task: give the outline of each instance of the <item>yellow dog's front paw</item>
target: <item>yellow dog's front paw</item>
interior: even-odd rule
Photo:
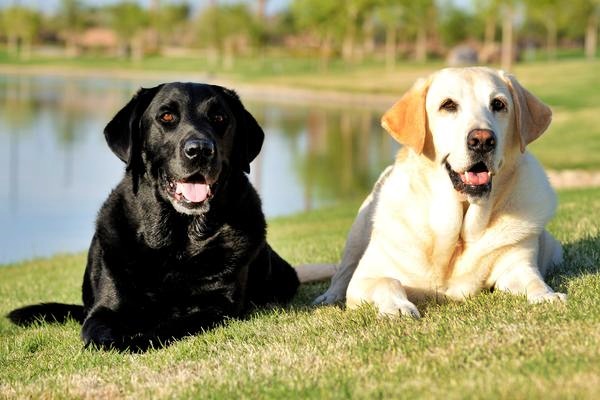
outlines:
[[[402,315],[411,317],[416,319],[420,318],[420,314],[416,306],[408,300],[406,293],[400,282],[394,279],[381,279],[378,283],[372,290],[372,302],[377,308],[381,316],[395,316]]]
[[[535,304],[547,302],[559,302],[566,303],[567,299],[567,295],[563,293],[553,292],[548,292],[544,293],[531,295],[528,295],[527,298],[530,303]]]
[[[395,317],[399,315],[402,315],[418,319],[420,318],[420,313],[417,308],[414,304],[407,300],[394,301],[391,305],[389,302],[384,305],[376,305],[380,316],[387,316]]]
[[[408,300],[406,293],[400,281],[390,278],[367,278],[350,284],[347,299],[347,307],[352,308],[357,307],[364,303],[369,303],[374,305],[377,309],[380,316],[387,316],[396,317],[400,315],[408,316],[414,318],[420,318],[420,314],[416,306]]]

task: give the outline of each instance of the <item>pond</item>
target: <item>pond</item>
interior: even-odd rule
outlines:
[[[102,133],[106,123],[140,86],[151,86],[159,82],[100,78],[74,78],[43,76],[0,75],[0,183],[4,189],[0,193],[0,264],[60,253],[86,250],[92,236],[96,214],[103,201],[122,176],[125,167],[108,149]],[[354,197],[368,190],[384,166],[392,161],[397,147],[378,125],[382,110],[359,107],[336,108],[322,105],[286,105],[261,102],[243,98],[245,104],[263,127],[266,137],[262,152],[252,165],[251,180],[262,196],[264,212],[268,218],[295,213],[335,203],[341,199]]]

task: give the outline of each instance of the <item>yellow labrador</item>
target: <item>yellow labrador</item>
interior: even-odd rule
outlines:
[[[370,302],[384,315],[404,314],[419,318],[419,312],[413,302],[423,296],[441,296],[453,299],[462,299],[488,288],[525,295],[530,302],[565,301],[567,295],[555,292],[542,280],[550,268],[562,261],[562,247],[544,228],[557,208],[555,195],[540,164],[526,150],[526,146],[545,131],[551,120],[551,110],[518,83],[514,77],[503,72],[481,67],[459,69],[444,69],[417,83],[383,116],[382,125],[403,147],[392,166],[384,171],[361,207],[349,234],[341,263],[326,293],[316,299],[316,303],[331,303],[345,299],[349,308]]]

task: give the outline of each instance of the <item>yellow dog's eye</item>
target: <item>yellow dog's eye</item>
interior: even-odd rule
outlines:
[[[160,119],[162,122],[169,123],[173,122],[175,120],[175,116],[171,113],[169,112],[165,112],[160,115]]]
[[[458,108],[458,104],[453,100],[451,99],[445,99],[440,106],[439,110],[441,111],[443,110],[449,112],[456,112]]]
[[[502,100],[498,99],[493,99],[490,105],[492,110],[496,112],[503,111],[507,109],[506,105]]]

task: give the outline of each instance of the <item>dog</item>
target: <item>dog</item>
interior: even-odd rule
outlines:
[[[544,228],[555,212],[557,203],[555,195],[541,166],[525,147],[541,135],[551,123],[551,109],[528,91],[510,74],[481,66],[461,69],[444,69],[417,83],[382,117],[382,125],[402,146],[394,163],[381,174],[372,191],[363,203],[349,233],[341,262],[327,291],[314,302],[329,304],[345,300],[349,309],[365,303],[373,304],[381,315],[421,316],[414,303],[424,298],[465,299],[487,288],[524,296],[531,302],[566,302],[566,294],[554,292],[544,281],[546,274],[562,261],[562,247]]]
[[[7,317],[20,326],[40,320],[61,322],[71,317],[82,323],[81,336],[85,345],[104,349],[141,350],[169,343],[173,340],[211,328],[229,318],[241,317],[252,305],[262,305],[273,302],[286,303],[293,297],[299,285],[297,274],[266,242],[266,225],[259,196],[248,180],[251,161],[259,154],[264,138],[264,132],[234,91],[219,86],[193,83],[168,83],[139,91],[106,126],[104,134],[110,148],[126,165],[125,176],[100,208],[84,274],[82,290],[83,305],[44,303],[14,310]]]

